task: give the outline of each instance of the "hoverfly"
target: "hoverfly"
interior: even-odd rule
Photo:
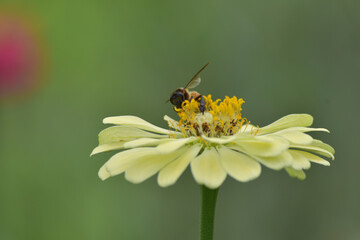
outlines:
[[[184,88],[179,88],[174,91],[171,95],[169,100],[176,108],[180,108],[182,107],[182,103],[186,100],[190,101],[194,99],[200,103],[200,104],[199,108],[202,113],[205,111],[205,100],[203,96],[197,92],[195,91],[190,91],[188,90],[194,88],[199,85],[201,81],[200,77],[200,73],[207,67],[209,63],[208,63],[200,69],[189,82]]]

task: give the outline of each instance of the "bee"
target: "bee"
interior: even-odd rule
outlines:
[[[184,88],[179,88],[174,91],[171,95],[169,100],[176,108],[180,108],[182,107],[182,103],[186,100],[190,101],[194,99],[200,103],[199,109],[203,114],[205,110],[205,100],[203,96],[199,93],[195,91],[190,91],[188,90],[194,88],[199,85],[201,81],[200,74],[208,65],[210,63],[208,63],[200,69],[189,82]]]

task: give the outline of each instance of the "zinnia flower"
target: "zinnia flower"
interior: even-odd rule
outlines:
[[[199,102],[194,100],[184,101],[180,109],[175,108],[180,120],[176,121],[167,116],[163,117],[168,123],[169,129],[160,128],[138,117],[132,116],[121,116],[104,118],[103,123],[116,125],[103,130],[99,135],[99,146],[94,149],[92,154],[113,150],[124,150],[112,156],[99,170],[99,177],[103,180],[125,172],[125,178],[132,183],[140,183],[158,173],[157,181],[160,186],[164,187],[174,184],[189,165],[196,182],[209,188],[216,189],[222,184],[228,175],[241,182],[246,182],[259,177],[262,165],[274,170],[284,169],[293,177],[304,180],[305,176],[304,170],[309,169],[312,162],[326,166],[331,165],[323,157],[334,159],[334,149],[321,141],[314,139],[306,133],[313,131],[329,131],[323,128],[310,128],[313,122],[312,116],[305,114],[294,114],[288,115],[264,127],[254,126],[241,115],[243,99],[232,98],[226,97],[223,101],[219,99],[214,102],[210,96],[204,96],[206,104],[204,114],[199,109]]]

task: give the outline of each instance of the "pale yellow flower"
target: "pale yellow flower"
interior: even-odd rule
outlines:
[[[199,110],[199,103],[194,100],[184,102],[181,109],[175,109],[180,117],[178,122],[167,116],[163,117],[168,123],[170,129],[163,129],[134,116],[121,116],[104,118],[103,123],[117,125],[104,129],[99,135],[99,146],[94,149],[92,154],[113,150],[123,150],[110,158],[99,170],[99,177],[103,180],[125,172],[125,178],[132,183],[140,183],[158,173],[157,180],[160,186],[164,187],[174,184],[189,165],[195,180],[197,183],[213,189],[218,188],[224,181],[228,175],[241,182],[246,182],[259,177],[262,165],[275,170],[285,169],[292,176],[301,179],[305,178],[304,170],[309,169],[312,162],[326,166],[331,165],[324,158],[334,159],[334,148],[318,140],[314,139],[306,133],[313,131],[329,131],[323,128],[310,128],[313,122],[312,116],[305,114],[294,114],[288,115],[264,127],[255,127],[241,115],[241,106],[245,102],[241,99],[226,97],[223,101],[219,100],[213,101],[210,95],[206,97],[206,110],[203,114]]]

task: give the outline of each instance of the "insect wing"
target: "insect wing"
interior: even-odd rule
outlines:
[[[209,63],[206,64],[206,65],[199,70],[186,86],[185,89],[189,89],[194,88],[199,85],[201,81],[200,77],[200,73],[207,67]]]
[[[198,78],[193,79],[189,82],[185,88],[186,89],[190,89],[194,88],[200,84],[201,80],[200,76],[196,77]]]

